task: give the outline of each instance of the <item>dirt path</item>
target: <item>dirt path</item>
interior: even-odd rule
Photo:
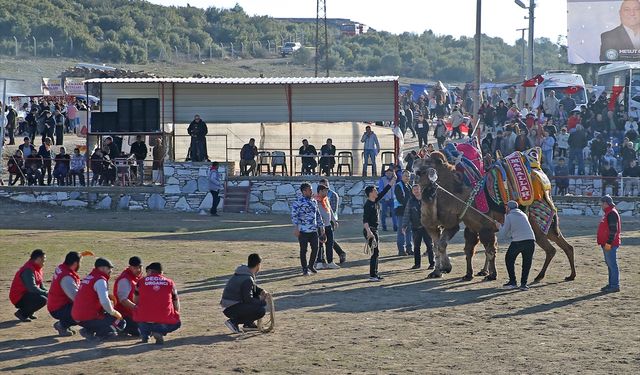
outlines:
[[[32,374],[50,373],[188,373],[352,374],[511,373],[565,374],[584,373],[625,374],[640,370],[640,256],[640,220],[624,217],[624,242],[620,255],[622,293],[607,295],[598,292],[606,282],[606,270],[600,251],[594,246],[597,217],[562,217],[562,230],[576,249],[578,278],[573,282],[561,281],[569,274],[568,263],[561,251],[553,261],[545,280],[527,292],[504,291],[500,287],[506,276],[501,252],[498,265],[499,282],[483,283],[479,277],[470,282],[459,282],[465,271],[460,232],[450,248],[454,268],[452,274],[438,280],[425,280],[426,270],[409,271],[413,259],[395,257],[395,239],[389,232],[383,236],[381,270],[386,280],[372,285],[366,281],[368,262],[362,251],[359,217],[345,217],[336,237],[349,253],[349,262],[340,270],[322,271],[316,276],[304,278],[299,273],[298,251],[287,216],[226,215],[217,219],[191,214],[157,213],[119,213],[78,210],[68,211],[46,206],[20,206],[0,200],[0,296],[0,372]],[[137,344],[135,340],[119,340],[99,345],[88,344],[78,337],[62,338],[54,337],[53,321],[43,309],[37,313],[38,321],[17,324],[7,299],[12,275],[32,249],[40,247],[47,251],[46,280],[67,251],[90,249],[113,260],[118,275],[131,255],[140,255],[145,263],[163,261],[165,273],[176,281],[181,295],[183,328],[169,336],[164,347]],[[255,250],[266,260],[258,282],[276,295],[277,327],[272,334],[229,335],[217,304],[229,273]],[[545,255],[537,248],[534,260],[534,274],[540,269]],[[473,263],[478,270],[485,259],[481,251]],[[90,268],[90,261],[83,264],[80,273],[84,275]]]

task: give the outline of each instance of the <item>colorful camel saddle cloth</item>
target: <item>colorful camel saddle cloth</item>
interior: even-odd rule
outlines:
[[[460,173],[463,177],[464,184],[468,186],[473,187],[484,182],[482,173],[478,166],[482,167],[482,159],[478,150],[469,144],[459,144],[455,146],[449,143],[444,150],[445,155],[450,163],[455,165],[456,171]],[[485,194],[476,194],[474,201],[474,207],[483,213],[489,212],[489,205]],[[480,164],[477,164],[479,159]],[[482,187],[479,188],[480,192]]]
[[[503,163],[505,167],[511,197],[521,205],[526,206],[530,206],[534,199],[533,183],[531,177],[531,167],[527,158],[520,152],[515,152],[505,157]]]
[[[541,199],[542,200],[535,200],[529,207],[529,214],[537,224],[546,236],[552,224],[553,218],[555,214],[555,209],[553,206],[553,204]]]

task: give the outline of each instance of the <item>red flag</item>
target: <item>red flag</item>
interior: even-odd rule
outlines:
[[[608,110],[610,111],[614,111],[619,95],[623,92],[624,88],[624,86],[613,86],[611,95],[608,106]]]

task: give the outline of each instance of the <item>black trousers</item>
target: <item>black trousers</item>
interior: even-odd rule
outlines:
[[[55,145],[63,145],[64,129],[64,127],[61,123],[61,125],[56,125],[55,128]]]
[[[506,266],[509,277],[509,282],[517,283],[515,272],[515,261],[519,253],[522,253],[522,266],[521,285],[527,285],[528,277],[532,263],[533,256],[535,248],[535,240],[525,240],[523,241],[517,241],[511,242],[506,254],[505,257]]]
[[[44,178],[45,172],[47,176],[47,185],[51,185],[52,179],[52,160],[50,159],[44,159],[43,162],[42,173]]]
[[[132,336],[138,337],[140,334],[138,327],[138,323],[134,321],[132,317],[123,317],[126,322],[126,326],[123,332],[124,332]]]
[[[47,296],[35,293],[26,293],[18,302],[15,306],[22,315],[28,317],[32,316],[35,312],[39,310],[47,304]]]
[[[424,242],[427,250],[429,265],[434,265],[433,243],[431,238],[424,227],[421,227],[417,229],[412,229],[413,242],[414,262],[415,266],[421,267],[421,242]]]
[[[72,326],[77,324],[71,316],[72,304],[70,303],[55,311],[50,312],[50,315],[55,319],[59,320],[63,329],[66,329]]]
[[[375,242],[375,246],[372,245],[373,239],[369,239],[368,241],[371,246],[370,269],[370,277],[374,277],[378,276],[378,269],[379,247],[379,237],[378,233],[377,228],[370,228],[370,229],[374,236]],[[367,236],[366,230],[363,230],[363,234],[366,240]]]
[[[219,191],[217,191],[211,190],[212,198],[212,206],[210,210],[210,212],[213,216],[213,214],[217,214],[217,208],[219,204],[220,200],[219,195]]]
[[[300,247],[300,260],[303,271],[308,270],[309,267],[313,267],[314,262],[317,258],[319,243],[318,232],[300,232],[298,239]],[[311,248],[311,254],[308,263],[307,260],[307,253],[309,245]]]
[[[100,319],[85,321],[78,322],[78,324],[84,328],[90,334],[94,334],[100,338],[106,338],[117,335],[117,331],[113,324],[117,320],[113,316],[105,314],[104,318]]]
[[[224,315],[228,317],[234,324],[248,324],[252,323],[261,318],[266,314],[265,306],[247,303],[239,303],[234,305],[223,310]]]
[[[427,146],[428,144],[428,133],[425,131],[418,130],[417,134],[420,150],[423,146]]]

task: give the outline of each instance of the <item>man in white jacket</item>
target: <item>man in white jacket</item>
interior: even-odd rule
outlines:
[[[520,290],[525,291],[529,289],[527,285],[528,277],[532,262],[535,246],[535,236],[526,214],[518,208],[518,203],[510,200],[507,204],[507,214],[503,225],[497,224],[499,231],[499,236],[505,238],[511,238],[511,242],[506,254],[505,259],[507,271],[509,275],[509,280],[503,287],[510,289],[517,289],[517,282],[515,274],[515,261],[519,253],[522,253],[522,270]]]

